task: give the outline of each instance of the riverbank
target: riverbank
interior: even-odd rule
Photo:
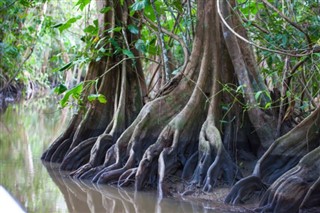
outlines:
[[[31,99],[36,97],[43,96],[48,92],[48,87],[38,84],[31,82],[30,82],[26,85],[20,82],[14,82],[0,90],[0,114],[5,112],[6,108],[11,104],[19,103],[22,99],[27,100]]]

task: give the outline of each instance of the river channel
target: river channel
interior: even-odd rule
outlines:
[[[26,212],[37,213],[60,213],[69,212],[78,213],[110,212],[114,213],[123,212],[147,213],[151,212],[164,213],[171,212],[175,213],[182,212],[239,212],[243,212],[243,209],[235,208],[228,208],[222,204],[215,208],[208,202],[188,202],[181,199],[165,198],[161,200],[158,199],[155,192],[139,192],[135,193],[129,189],[120,189],[105,185],[96,185],[89,183],[84,183],[70,179],[67,175],[60,172],[57,165],[52,164],[44,166],[40,159],[41,154],[50,144],[63,130],[67,126],[72,114],[72,109],[58,109],[56,102],[50,97],[46,97],[35,100],[25,101],[8,107],[4,113],[0,115],[0,185],[6,189],[17,201]]]

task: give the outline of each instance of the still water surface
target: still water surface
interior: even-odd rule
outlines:
[[[181,200],[166,198],[160,201],[154,192],[143,192],[135,193],[129,189],[119,189],[104,185],[97,186],[92,184],[75,181],[68,178],[66,174],[60,173],[57,168],[58,165],[50,164],[45,167],[41,162],[40,157],[42,153],[67,125],[72,114],[71,109],[57,110],[57,106],[51,98],[47,97],[14,105],[8,107],[5,113],[0,115],[0,184],[12,194],[27,212],[36,213],[47,213],[72,212],[76,213],[85,212],[113,212],[111,213],[126,212],[147,213],[152,212],[163,213],[172,212],[176,213],[181,212],[243,212],[243,209],[231,209],[222,205],[214,209],[210,204],[202,202],[186,202]]]

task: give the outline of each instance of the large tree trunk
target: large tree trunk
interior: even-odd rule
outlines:
[[[123,131],[131,124],[138,114],[143,105],[143,98],[146,93],[146,88],[141,63],[138,59],[134,62],[126,58],[126,56],[113,54],[114,49],[110,44],[105,48],[110,48],[110,54],[114,56],[102,58],[99,62],[91,62],[84,82],[99,79],[97,87],[98,91],[93,88],[84,92],[83,97],[85,99],[84,104],[87,110],[80,108],[77,114],[74,115],[69,126],[66,130],[51,146],[42,156],[43,160],[55,162],[61,162],[65,160],[61,167],[63,169],[72,170],[78,168],[79,162],[74,161],[72,157],[65,157],[70,153],[82,152],[86,159],[82,159],[83,163],[90,158],[90,150],[94,143],[87,143],[86,149],[81,149],[73,150],[82,142],[93,137],[97,137],[99,142],[103,137],[98,137],[100,135],[111,135],[113,143],[117,140]],[[124,3],[124,8],[117,4],[113,4],[113,1],[97,1],[97,7],[98,11],[107,6],[114,7],[111,11],[106,14],[99,14],[98,19],[102,38],[105,36],[116,37],[115,33],[107,34],[107,29],[114,28],[117,24],[122,23],[122,27],[127,29],[127,25],[131,23],[131,18],[127,14],[122,11],[128,11],[128,7],[129,1]],[[104,104],[97,101],[90,103],[86,100],[88,94],[97,93],[105,95],[108,103]],[[127,47],[126,41],[131,44],[137,37],[125,31],[123,33],[126,37],[122,44],[125,50]],[[139,55],[137,51],[133,49],[131,50],[137,58]],[[118,66],[114,65],[121,64]]]
[[[284,205],[288,209],[292,208],[281,195],[299,191],[299,198],[293,201],[294,205],[303,208],[314,205],[315,198],[319,193],[319,182],[316,178],[320,167],[308,163],[312,159],[319,161],[319,129],[320,124],[319,107],[310,116],[289,132],[276,140],[277,131],[277,119],[273,111],[263,111],[255,98],[255,93],[266,89],[256,65],[252,48],[238,39],[220,20],[218,10],[223,17],[233,17],[227,1],[219,1],[199,0],[197,13],[198,23],[191,54],[181,72],[160,89],[154,99],[142,106],[146,88],[140,63],[136,60],[136,70],[132,65],[132,61],[120,56],[112,56],[105,58],[103,62],[91,64],[87,78],[92,80],[104,74],[100,82],[99,92],[108,98],[108,104],[92,103],[85,113],[81,111],[73,118],[69,127],[42,156],[46,161],[62,162],[60,169],[72,171],[71,175],[76,178],[89,179],[94,182],[103,183],[114,183],[120,186],[134,184],[136,189],[140,190],[149,186],[157,187],[160,195],[165,195],[171,186],[170,181],[177,180],[187,182],[183,190],[189,191],[201,187],[203,191],[212,191],[218,184],[231,184],[243,176],[237,163],[238,155],[230,152],[234,142],[242,158],[252,160],[252,156],[262,156],[257,163],[252,175],[241,180],[235,185],[226,199],[230,203],[237,203],[243,201],[256,191],[263,191],[270,186],[261,203],[262,209],[277,208],[277,205]],[[113,12],[99,18],[101,27],[106,23],[114,24],[117,19],[125,26],[131,21],[128,12],[129,1],[125,1],[124,6],[110,4]],[[235,108],[240,103],[233,103],[226,112],[221,109],[224,102],[240,100],[247,104],[247,112]],[[240,34],[246,36],[239,19],[231,18],[226,21],[233,28],[237,28]],[[242,89],[243,98],[227,89],[229,84]],[[231,119],[245,113],[244,125],[240,125],[240,118]],[[124,33],[123,37],[132,42],[135,38]],[[111,70],[110,68],[121,61],[121,65]],[[101,8],[114,1],[101,5],[102,1],[98,1]],[[223,125],[220,121],[228,118],[227,124]],[[269,101],[266,97],[262,97],[262,103]],[[311,175],[306,175],[306,171],[313,171]],[[300,190],[302,185],[309,188]],[[251,156],[247,156],[246,152],[251,152]],[[296,177],[301,179],[292,182]]]

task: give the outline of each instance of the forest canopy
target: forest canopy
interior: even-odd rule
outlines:
[[[230,192],[224,201],[231,204],[259,201],[257,211],[290,211],[297,212],[320,207],[320,86],[320,5],[318,0],[270,0],[227,0],[223,1],[201,0],[77,0],[72,3],[51,1],[18,1],[0,3],[1,19],[0,25],[5,30],[0,35],[1,48],[0,75],[1,92],[8,91],[16,82],[26,86],[36,77],[42,76],[46,81],[37,80],[37,84],[47,84],[60,96],[60,107],[77,107],[77,112],[66,129],[43,154],[42,160],[61,164],[59,169],[69,171],[72,178],[89,180],[99,184],[115,184],[119,187],[134,186],[136,190],[157,189],[161,197],[176,193],[186,196],[192,193],[212,192],[219,186],[231,186]],[[66,13],[62,21],[57,18],[56,10],[69,10],[75,13]],[[44,44],[49,38],[53,40],[51,48]],[[12,15],[21,12],[25,17]],[[37,15],[29,18],[30,11]]]

